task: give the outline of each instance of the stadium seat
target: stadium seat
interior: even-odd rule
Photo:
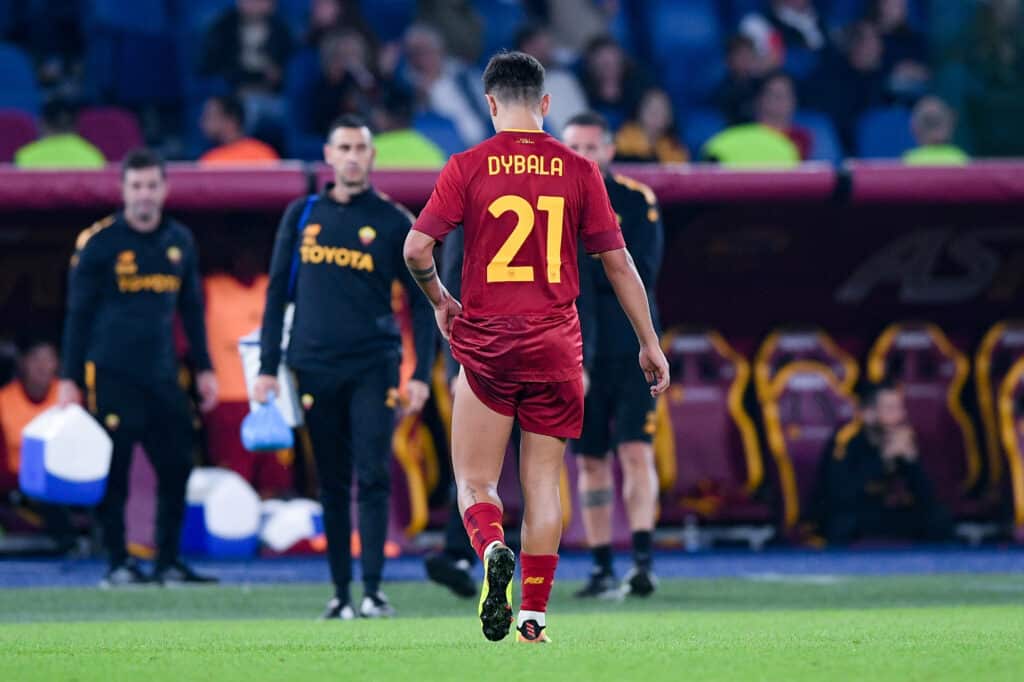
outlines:
[[[38,138],[38,132],[36,122],[32,116],[24,111],[16,109],[1,109],[0,114],[0,163],[12,163],[16,150]]]
[[[695,108],[687,111],[681,128],[684,132],[684,141],[688,149],[695,155],[702,149],[707,141],[728,127],[726,119],[718,110],[709,108]]]
[[[936,325],[925,323],[899,323],[888,326],[876,341],[868,357],[868,377],[875,382],[888,377],[899,382],[904,390],[909,419],[916,432],[922,462],[934,483],[937,497],[952,510],[956,518],[970,518],[985,514],[984,506],[969,498],[981,477],[982,463],[974,426],[961,403],[961,393],[968,379],[969,361]]]
[[[780,368],[767,387],[767,394],[762,400],[763,415],[769,448],[778,468],[783,505],[783,529],[785,534],[792,535],[797,529],[801,516],[809,510],[817,479],[818,466],[827,444],[839,428],[855,418],[855,401],[850,392],[836,377],[831,367],[812,360],[798,360]]]
[[[485,65],[491,56],[502,49],[513,49],[517,31],[527,19],[522,4],[516,0],[474,0],[473,4],[483,21],[483,37],[481,53],[479,59],[481,65]]]
[[[362,13],[373,31],[382,43],[388,42],[400,39],[405,30],[412,22],[415,14],[416,4],[415,0],[361,0]]]
[[[287,119],[290,123],[286,131],[286,142],[289,157],[305,160],[322,160],[323,138],[318,132],[311,129],[312,113],[310,109],[311,94],[320,76],[319,54],[314,50],[307,49],[299,52],[290,61],[286,68],[285,83],[285,97],[287,108]]]
[[[816,161],[823,161],[835,164],[841,163],[844,156],[841,144],[834,125],[828,116],[819,112],[808,110],[799,110],[794,117],[794,124],[807,130],[813,135],[813,142],[809,160]]]
[[[811,360],[828,367],[847,393],[852,393],[859,374],[859,370],[856,360],[844,350],[825,332],[819,329],[789,329],[781,328],[773,331],[767,336],[758,351],[755,362],[755,380],[758,398],[763,401],[769,398],[771,383],[782,367],[798,360]]]
[[[975,377],[977,398],[984,427],[987,450],[988,480],[990,493],[998,492],[1002,476],[1003,449],[999,426],[998,404],[998,393],[1004,379],[1014,365],[1024,357],[1024,320],[1000,321],[988,331],[978,348],[975,358]]]
[[[857,126],[857,136],[858,156],[865,159],[876,158],[899,158],[907,151],[915,147],[916,143],[910,127],[911,113],[907,108],[896,106],[869,110],[860,119]]]
[[[1000,421],[999,426],[1007,459],[1011,482],[1014,528],[1014,535],[1017,542],[1024,542],[1024,358],[1018,358],[1002,382],[999,392],[998,408]]]
[[[772,507],[755,498],[765,479],[761,451],[755,427],[743,404],[751,373],[748,361],[734,350],[716,331],[696,333],[668,333],[662,342],[670,363],[672,385],[659,408],[662,413],[655,439],[655,450],[662,487],[661,502],[661,521],[674,524],[682,523],[691,514],[703,522],[770,522],[773,517]]]
[[[40,94],[31,62],[25,53],[15,46],[7,43],[0,43],[0,107],[19,109],[34,115],[39,114]]]
[[[785,60],[782,69],[796,81],[806,81],[810,78],[817,72],[820,62],[820,56],[819,52],[803,48],[791,47],[786,49]]]
[[[78,133],[97,147],[104,155],[108,162],[120,161],[129,151],[143,145],[144,141],[138,120],[132,112],[114,107],[107,108],[87,108],[80,113],[78,120]]]
[[[466,150],[466,145],[459,135],[454,123],[449,119],[433,112],[428,111],[417,113],[412,124],[414,128],[441,148],[447,156]]]
[[[662,76],[662,84],[671,96],[676,107],[685,108],[692,103],[702,102],[720,82],[724,69],[720,23],[717,3],[712,0],[691,0],[687,2],[676,2],[672,0],[654,0],[646,4],[647,26],[654,61]]]
[[[84,10],[84,22],[92,29],[102,27],[132,33],[141,33],[150,34],[163,32],[168,27],[169,21],[167,3],[163,0],[133,0],[129,3],[122,0],[86,0]]]

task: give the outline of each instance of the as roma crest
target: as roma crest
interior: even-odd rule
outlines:
[[[359,239],[364,246],[367,246],[375,240],[377,234],[375,229],[370,226],[364,226],[358,230]]]

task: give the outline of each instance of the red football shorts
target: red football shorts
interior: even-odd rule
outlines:
[[[582,431],[584,407],[584,396],[582,376],[574,380],[557,382],[522,382],[490,379],[464,366],[463,370],[472,391],[485,405],[499,414],[517,418],[522,429],[528,432],[560,438],[579,438]]]

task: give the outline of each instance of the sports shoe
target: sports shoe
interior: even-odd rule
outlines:
[[[343,603],[336,596],[328,602],[324,613],[320,616],[320,620],[342,620],[344,621],[355,620],[357,616],[353,608],[347,603]]]
[[[101,581],[98,587],[105,589],[128,587],[133,587],[150,584],[152,580],[140,570],[134,559],[129,558],[128,560],[110,568]]]
[[[465,559],[454,560],[450,555],[443,552],[426,557],[425,566],[428,577],[431,581],[448,588],[452,592],[459,597],[470,598],[476,595],[476,586],[470,571],[470,562]]]
[[[362,617],[367,618],[388,618],[396,615],[396,610],[389,602],[384,594],[378,591],[376,594],[367,594],[362,600],[359,612]]]
[[[620,589],[622,596],[629,596],[646,597],[652,594],[657,588],[657,580],[653,573],[649,569],[635,566],[625,575]]]
[[[536,644],[542,644],[551,643],[550,639],[544,631],[545,627],[538,624],[536,620],[530,619],[523,622],[517,629],[517,642]]]
[[[591,573],[585,585],[573,594],[577,598],[594,598],[606,600],[618,600],[622,598],[619,584],[614,575],[610,573],[605,572],[599,568],[595,568]]]
[[[164,586],[182,585],[215,584],[219,582],[218,578],[197,573],[183,562],[179,560],[167,565],[156,568],[153,575],[153,581]]]
[[[484,636],[491,641],[501,641],[509,632],[513,619],[511,602],[512,598],[512,581],[515,564],[515,556],[511,549],[502,543],[495,542],[488,549],[484,557],[484,576],[479,605],[479,615]]]

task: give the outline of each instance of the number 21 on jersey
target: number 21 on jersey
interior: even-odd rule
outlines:
[[[514,213],[517,221],[513,231],[487,266],[486,279],[488,283],[509,282],[534,282],[536,278],[533,266],[511,266],[510,264],[524,244],[535,226],[536,214],[533,206],[521,195],[504,195],[494,200],[488,207],[488,211],[496,219],[508,212]],[[561,283],[561,248],[565,202],[565,197],[542,195],[537,198],[536,210],[547,214],[546,265],[548,283]]]

